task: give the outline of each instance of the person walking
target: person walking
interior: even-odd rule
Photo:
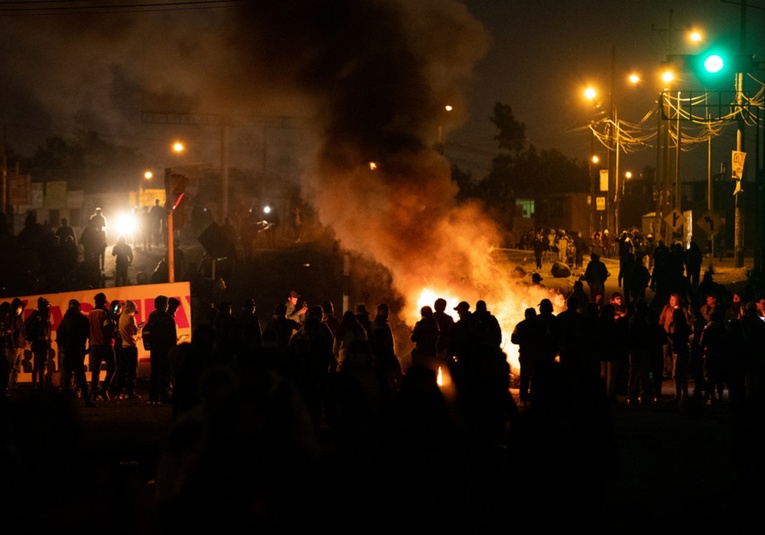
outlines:
[[[86,349],[90,335],[90,325],[87,317],[82,313],[79,301],[75,299],[71,299],[68,304],[68,308],[56,330],[56,339],[62,364],[62,378],[61,382],[64,395],[68,397],[73,380],[75,387],[79,389],[83,400],[86,407],[96,407],[95,403],[90,399],[84,363]]]
[[[106,401],[110,399],[109,391],[116,369],[115,356],[113,342],[116,330],[116,325],[107,307],[107,299],[104,293],[100,292],[94,296],[95,307],[90,312],[88,316],[90,331],[90,345],[89,368],[91,372],[91,394],[96,402],[99,398]],[[106,373],[102,382],[100,380],[101,366],[106,365]]]

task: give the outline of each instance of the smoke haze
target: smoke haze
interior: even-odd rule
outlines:
[[[439,294],[449,291],[470,302],[481,299],[497,303],[486,291],[503,300],[515,290],[507,274],[497,273],[487,260],[489,250],[502,241],[495,226],[483,215],[479,205],[455,205],[456,186],[451,182],[449,164],[433,148],[443,128],[456,127],[464,118],[473,65],[488,51],[490,36],[460,2],[448,0],[286,0],[278,2],[230,2],[230,6],[215,9],[68,13],[57,16],[10,16],[0,9],[1,45],[11,52],[0,57],[3,80],[0,114],[10,146],[24,147],[24,142],[83,128],[96,130],[115,142],[139,147],[149,154],[159,152],[157,134],[140,121],[142,108],[177,106],[173,111],[224,116],[288,116],[299,118],[302,144],[292,156],[299,160],[303,195],[314,206],[322,224],[332,227],[343,248],[369,256],[390,270],[394,286],[407,300],[406,318],[418,319],[416,296],[426,287]],[[525,303],[517,299],[509,313],[520,320]],[[445,104],[454,106],[446,122]]]

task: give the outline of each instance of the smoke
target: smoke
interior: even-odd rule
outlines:
[[[525,290],[522,298],[514,298],[517,289],[510,276],[488,260],[491,249],[503,241],[497,229],[478,204],[457,205],[448,162],[433,148],[440,136],[465,120],[472,69],[488,50],[491,38],[461,2],[449,0],[282,0],[278,2],[235,2],[221,8],[13,18],[0,17],[3,45],[24,42],[21,50],[0,59],[6,82],[1,120],[21,124],[32,115],[64,135],[67,129],[86,127],[138,144],[150,140],[138,111],[158,105],[172,111],[229,116],[287,116],[300,118],[303,143],[293,156],[300,161],[303,196],[314,206],[322,224],[331,227],[345,249],[368,256],[389,269],[393,284],[408,303],[400,315],[410,321],[418,317],[417,297],[426,287],[438,295],[457,295],[462,300],[485,299],[501,315],[506,308],[515,321],[522,318],[524,305],[534,306],[545,293]],[[20,109],[35,110],[26,116],[15,113]],[[454,106],[447,119],[444,105]]]

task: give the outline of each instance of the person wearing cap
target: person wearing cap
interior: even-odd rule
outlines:
[[[79,388],[86,407],[95,407],[95,403],[90,399],[84,363],[86,348],[90,335],[90,325],[87,317],[81,312],[80,303],[75,299],[71,299],[68,304],[68,308],[56,330],[56,339],[59,350],[59,354],[62,365],[62,388],[65,395],[69,395],[73,379],[75,387]]]
[[[286,305],[286,310],[285,317],[302,325],[305,320],[305,315],[308,311],[307,303],[304,301],[300,307],[298,307],[298,300],[301,298],[297,291],[291,290],[288,295],[285,305]]]
[[[107,299],[104,293],[100,292],[93,297],[95,305],[88,315],[90,330],[90,350],[88,366],[91,372],[91,394],[95,400],[101,399],[106,401],[110,399],[109,391],[116,369],[116,362],[113,344],[115,325],[107,304]],[[102,365],[106,365],[106,371],[103,381],[100,381],[100,377]]]
[[[466,301],[462,301],[453,309],[458,312],[459,318],[455,323],[450,337],[449,348],[449,354],[451,358],[449,362],[451,376],[457,387],[461,386],[462,380],[466,374],[472,354],[474,339],[472,329],[472,314],[470,311],[470,305]]]
[[[33,362],[32,383],[34,390],[41,390],[44,386],[44,380],[47,362],[51,345],[51,337],[50,302],[44,297],[39,297],[37,303],[37,309],[25,320],[26,336],[27,341],[31,342],[31,346]]]

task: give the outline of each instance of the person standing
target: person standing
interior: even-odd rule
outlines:
[[[168,312],[168,297],[159,294],[154,300],[155,310],[149,315],[148,320],[143,329],[142,338],[150,353],[150,386],[149,403],[156,405],[170,402],[170,364],[169,353],[177,343],[177,334],[175,322]]]
[[[442,298],[437,298],[434,303],[434,316],[439,327],[439,337],[437,345],[437,357],[443,365],[448,366],[450,358],[448,350],[451,333],[455,323],[453,318],[446,311],[447,301]]]
[[[602,306],[605,292],[605,283],[609,275],[606,265],[600,259],[596,253],[592,253],[584,274],[585,279],[588,284],[590,291],[590,302],[598,304],[598,306]]]
[[[525,309],[524,315],[524,319],[516,324],[511,335],[511,343],[515,344],[519,346],[519,398],[521,407],[526,407],[530,400],[530,389],[532,385],[532,368],[533,344],[535,340],[533,322],[536,315],[536,308],[530,307]]]
[[[437,357],[437,344],[439,336],[439,329],[438,324],[435,319],[431,307],[426,305],[420,308],[421,318],[415,325],[411,335],[410,340],[416,344],[412,352],[412,366],[428,367],[437,372],[436,355]]]
[[[133,301],[127,300],[123,309],[117,320],[119,335],[115,343],[121,344],[117,354],[117,372],[114,383],[114,391],[118,399],[138,400],[142,398],[135,392],[138,361],[137,337],[139,330],[135,320],[136,306]]]
[[[71,237],[72,241],[76,244],[77,242],[75,233],[73,228],[68,223],[67,218],[62,218],[61,223],[56,232],[56,236],[58,237],[59,243],[63,243],[67,237]]]
[[[44,386],[44,380],[47,363],[51,346],[51,337],[50,302],[44,297],[39,297],[37,310],[33,311],[31,315],[26,319],[25,324],[27,341],[31,342],[31,346],[33,362],[32,383],[34,391],[42,390]]]
[[[26,330],[24,318],[25,303],[19,298],[14,298],[11,304],[11,317],[8,328],[11,330],[8,350],[13,353],[8,389],[10,394],[14,394],[17,388],[18,375],[21,371],[21,367],[24,360],[27,343],[26,336]]]
[[[69,395],[69,390],[74,378],[74,385],[79,388],[86,407],[95,407],[95,403],[90,399],[84,363],[86,348],[90,335],[90,325],[87,317],[81,312],[80,303],[75,299],[71,299],[68,304],[68,308],[56,330],[56,338],[62,363],[62,387],[65,395]]]
[[[133,261],[133,251],[129,244],[128,245],[124,236],[120,236],[117,243],[112,250],[112,256],[116,257],[115,286],[124,286],[129,284],[128,277],[128,269]]]
[[[674,362],[674,373],[673,377],[675,385],[675,400],[679,402],[688,398],[688,380],[690,349],[690,337],[692,333],[685,311],[682,309],[676,309],[673,313],[673,320],[670,328],[669,337],[671,343]]]
[[[541,232],[537,232],[534,240],[532,245],[535,257],[535,265],[536,269],[541,270],[542,266],[543,255],[546,250],[548,250],[548,245]]]
[[[101,208],[97,207],[94,214],[89,219],[89,223],[94,227],[94,240],[97,245],[96,252],[99,263],[100,269],[103,272],[105,265],[105,252],[107,244],[106,239],[106,230],[107,224],[106,219],[102,212]]]
[[[295,290],[291,290],[289,293],[285,304],[286,308],[285,316],[289,319],[294,321],[301,325],[305,319],[305,315],[308,311],[307,305],[304,301],[300,307],[298,307],[298,300],[300,299],[300,295]]]
[[[91,372],[91,393],[95,402],[99,397],[107,402],[110,398],[109,390],[116,370],[115,356],[113,342],[116,327],[113,319],[107,307],[107,299],[104,293],[100,292],[94,296],[95,307],[90,312],[88,316],[90,331],[90,347],[89,368]],[[100,374],[102,365],[106,365],[106,373],[102,382],[100,382]]]

